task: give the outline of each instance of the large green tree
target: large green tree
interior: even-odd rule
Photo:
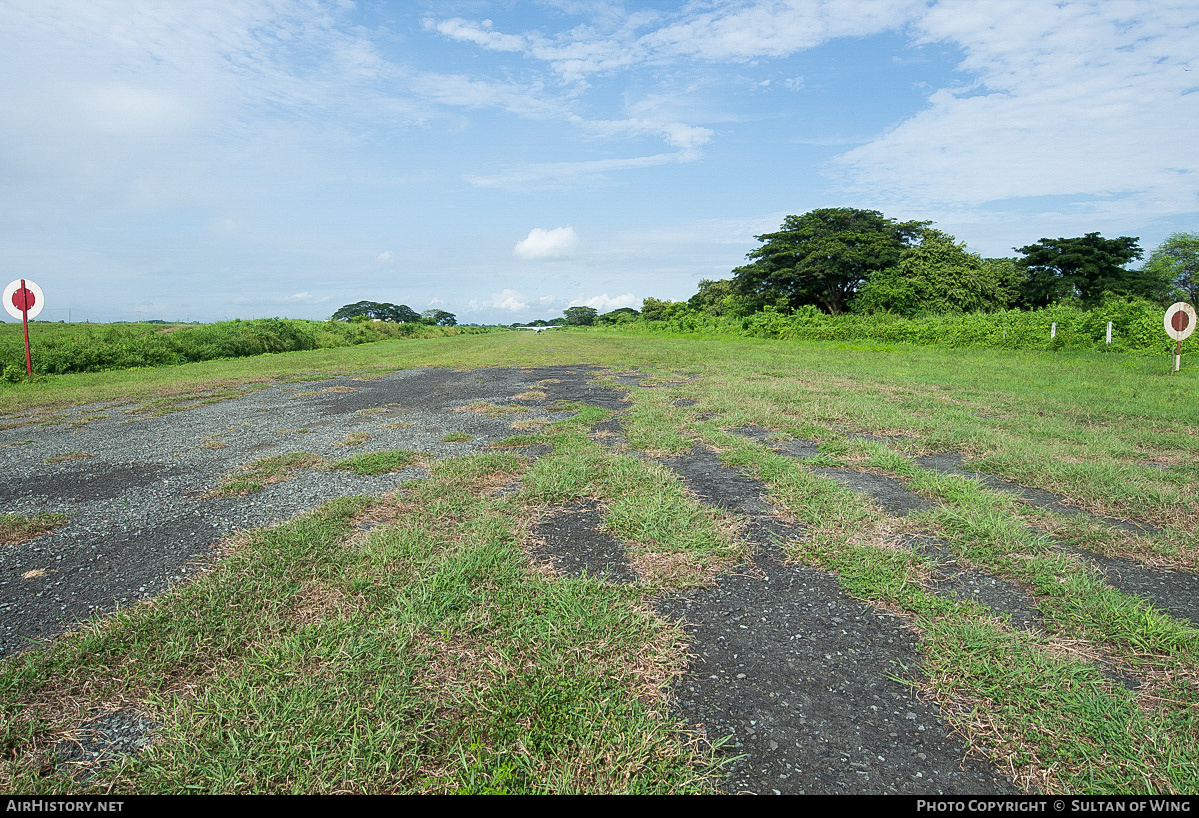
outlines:
[[[598,312],[595,308],[584,306],[573,306],[564,310],[565,322],[566,324],[578,326],[589,326],[595,323]]]
[[[396,323],[420,323],[421,316],[406,305],[399,305],[383,302],[360,301],[354,304],[346,305],[338,309],[331,317],[335,320],[350,320],[356,317],[362,316],[367,318]]]
[[[1165,295],[1165,299],[1171,301],[1178,299],[1189,301],[1193,306],[1199,304],[1199,233],[1174,233],[1153,251],[1145,267],[1154,276],[1169,285],[1169,290]]]
[[[1124,266],[1143,255],[1136,238],[1124,236],[1107,240],[1097,232],[1074,238],[1041,239],[1038,243],[1015,249],[1023,256],[1017,263],[1026,273],[1022,298],[1029,307],[1043,307],[1068,299],[1076,299],[1087,309],[1100,304],[1105,293],[1150,298],[1160,298],[1161,282],[1145,270],[1129,270]]]
[[[421,313],[421,321],[430,325],[449,326],[454,326],[457,324],[456,317],[453,313],[438,309],[430,309]]]
[[[919,243],[903,249],[896,265],[873,275],[860,290],[852,305],[854,312],[868,313],[885,311],[903,315],[988,311],[1006,308],[1013,299],[1009,269],[1014,266],[993,263],[967,251],[965,243],[960,243],[951,235],[932,228],[922,228]]]
[[[727,279],[716,280],[700,279],[697,294],[690,297],[687,304],[691,310],[718,316],[725,315],[741,316],[751,312],[746,306],[744,297],[738,292],[735,282]]]
[[[794,309],[812,303],[833,314],[844,313],[858,290],[872,275],[897,263],[903,249],[911,244],[928,222],[897,222],[876,211],[845,208],[830,208],[810,211],[802,216],[787,216],[778,232],[756,236],[763,245],[746,255],[752,262],[733,271],[738,289],[753,310],[770,305],[783,309]]]

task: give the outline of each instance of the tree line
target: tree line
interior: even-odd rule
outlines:
[[[1180,299],[1199,303],[1199,234],[1176,233],[1163,242],[1138,269],[1129,264],[1144,257],[1137,238],[1123,236],[1109,240],[1096,232],[1073,238],[1043,238],[1034,244],[1014,249],[1017,257],[985,258],[967,251],[965,243],[923,221],[899,222],[871,209],[829,208],[786,217],[779,231],[756,236],[761,245],[747,254],[748,263],[734,269],[729,280],[701,280],[697,293],[684,303],[645,298],[642,314],[646,320],[662,320],[690,311],[712,315],[747,316],[768,310],[786,314],[812,307],[830,315],[884,313],[907,316],[1044,308],[1066,303],[1090,310],[1109,298],[1142,299],[1165,305]]]

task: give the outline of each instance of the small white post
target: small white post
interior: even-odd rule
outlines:
[[[1056,336],[1056,322],[1052,322],[1051,327],[1051,339],[1054,339]]]
[[[1110,346],[1112,339],[1112,335],[1113,323],[1109,321],[1106,328],[1106,344]]]

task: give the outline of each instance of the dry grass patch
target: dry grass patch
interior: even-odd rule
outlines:
[[[347,622],[354,618],[368,606],[360,595],[351,595],[344,590],[332,585],[327,581],[307,581],[287,602],[285,615],[299,626],[319,624],[332,620]]]
[[[298,452],[263,458],[246,465],[237,472],[225,478],[221,485],[204,495],[206,497],[225,497],[242,496],[260,491],[267,485],[288,479],[292,471],[321,466],[324,462],[323,458],[311,453]]]
[[[43,462],[50,464],[60,462],[85,459],[91,457],[91,453],[83,451],[75,451],[68,453],[48,458]]]
[[[533,389],[518,394],[514,396],[513,400],[539,400],[547,398],[548,394],[541,390]]]
[[[515,405],[501,406],[485,402],[476,402],[471,404],[450,410],[456,412],[465,412],[469,411],[489,417],[497,417],[509,414],[527,413],[532,410],[528,407]]]
[[[735,560],[715,560],[709,555],[698,554],[694,552],[655,552],[632,546],[628,550],[630,565],[645,584],[656,589],[682,590],[688,588],[713,586],[717,577],[726,571]]]
[[[25,515],[4,513],[0,515],[0,545],[15,545],[34,539],[59,527],[66,524],[67,520],[66,516],[61,514],[40,514],[30,517]]]

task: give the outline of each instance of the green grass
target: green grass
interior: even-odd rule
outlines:
[[[431,462],[431,475],[384,499],[350,499],[325,505],[310,516],[239,539],[212,572],[156,601],[95,622],[49,649],[0,662],[0,787],[27,792],[680,792],[709,791],[717,781],[709,752],[690,744],[668,717],[663,688],[687,663],[684,635],[647,613],[646,600],[659,592],[702,584],[746,556],[737,520],[700,503],[660,464],[592,441],[590,427],[612,413],[562,402],[549,409],[578,413],[542,427],[531,424],[485,453]],[[918,635],[924,666],[915,683],[951,726],[1031,789],[1052,793],[1188,793],[1199,790],[1199,630],[1118,589],[1070,550],[1079,548],[1194,573],[1199,567],[1193,532],[1199,522],[1199,375],[1191,368],[1172,378],[1152,359],[1095,353],[990,351],[658,337],[565,331],[550,338],[510,333],[406,341],[142,371],[66,376],[0,390],[1,425],[68,421],[72,405],[108,402],[103,411],[159,412],[235,396],[276,382],[320,379],[321,374],[367,377],[402,367],[589,365],[647,374],[618,420],[631,449],[675,456],[700,442],[766,485],[770,501],[803,532],[783,547],[794,562],[832,571],[850,594],[903,616]],[[597,500],[607,530],[622,540],[641,581],[622,587],[531,571],[522,546],[539,511],[584,499]],[[142,709],[161,725],[153,750],[102,770],[86,783],[43,771],[53,738],[116,702]],[[982,570],[1024,589],[1045,628],[1024,631],[979,605],[935,594],[933,558],[905,546],[904,535],[934,536],[948,547],[958,570]],[[936,451],[960,452],[969,467],[1058,494],[1099,516],[1137,518],[1163,530],[1143,535],[1030,507],[972,480],[922,469],[915,458]],[[851,467],[888,475],[935,502],[934,510],[898,519],[809,468],[814,465]],[[819,444],[821,455],[804,463],[732,432],[749,424]],[[319,461],[302,453],[296,461],[261,460],[233,478],[261,485]],[[361,454],[334,467],[390,470],[416,454]],[[513,450],[539,443],[552,450],[533,462]]]
[[[67,523],[67,518],[61,514],[38,514],[31,517],[26,515],[9,513],[2,513],[0,517],[0,545],[12,545],[26,542],[51,531]]]
[[[227,497],[242,496],[260,491],[267,485],[287,479],[293,471],[320,466],[324,463],[323,458],[305,451],[261,458],[243,467],[236,473],[225,478],[219,486],[207,494],[211,497]]]
[[[663,712],[662,687],[679,668],[681,632],[656,620],[621,589],[585,580],[552,581],[529,572],[518,540],[526,515],[517,499],[488,496],[488,480],[524,469],[522,459],[498,453],[443,461],[402,499],[376,503],[359,497],[334,502],[282,527],[256,532],[203,579],[81,631],[45,652],[27,653],[0,668],[0,786],[24,792],[503,792],[522,793],[707,791],[714,768],[681,738]],[[137,702],[160,726],[153,750],[105,769],[83,784],[63,772],[42,775],[48,736],[77,719],[76,696]],[[362,516],[388,521],[364,539],[353,535]]]
[[[386,451],[365,453],[330,464],[329,468],[343,470],[348,470],[360,475],[376,475],[398,471],[428,456],[423,453],[397,449]]]

